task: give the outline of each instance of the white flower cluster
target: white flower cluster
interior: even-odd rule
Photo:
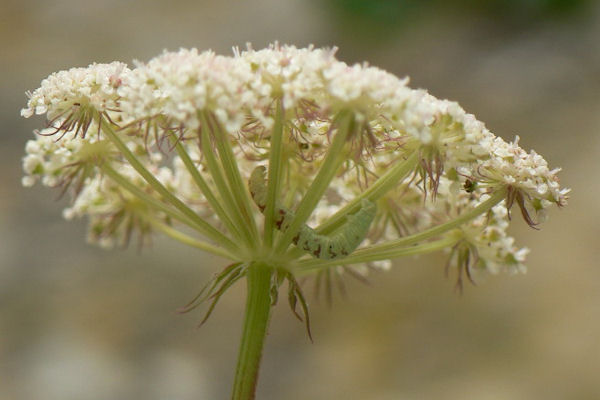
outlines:
[[[550,169],[545,159],[534,151],[528,153],[518,146],[519,138],[518,135],[513,143],[508,143],[495,136],[489,143],[490,157],[479,162],[476,171],[477,177],[482,184],[494,186],[500,184],[504,184],[522,192],[528,202],[531,202],[535,211],[540,211],[554,204],[562,205],[566,204],[567,195],[571,189],[561,188],[556,174],[561,170],[559,169]]]
[[[492,208],[490,215],[481,216],[472,222],[465,230],[474,228],[479,230],[479,235],[475,235],[470,238],[472,244],[477,250],[480,264],[474,267],[481,267],[486,271],[495,274],[505,269],[510,273],[522,273],[526,272],[526,268],[524,264],[529,249],[525,247],[520,248],[515,245],[515,239],[508,235],[507,231],[509,224],[508,214],[505,203],[502,203]]]
[[[22,179],[22,184],[27,187],[33,186],[40,179],[43,185],[53,187],[58,186],[63,175],[63,171],[78,160],[78,154],[84,142],[75,140],[58,142],[51,136],[44,136],[40,135],[34,140],[29,140],[25,146],[26,155],[23,159],[23,168],[26,175]]]
[[[457,246],[458,249],[465,249],[469,254],[470,259],[462,260],[458,257],[452,257],[449,262],[459,269],[467,268],[480,276],[482,272],[496,274],[504,270],[512,274],[526,272],[525,260],[530,249],[515,247],[515,239],[508,234],[509,223],[508,212],[504,201],[494,207],[487,213],[478,217],[461,227],[462,239]],[[480,203],[487,199],[487,195],[479,193],[477,202]],[[457,209],[467,207],[472,200],[462,199],[462,206]],[[458,197],[466,197],[462,192]],[[450,207],[456,207],[456,204],[448,205]],[[469,265],[461,265],[462,262]]]
[[[234,58],[217,55],[210,51],[199,53],[196,49],[188,50],[183,49],[174,53],[165,53],[146,64],[139,63],[130,76],[129,84],[120,88],[119,93],[122,98],[122,110],[136,119],[151,118],[158,115],[163,115],[194,130],[200,125],[199,111],[209,111],[214,113],[227,130],[232,131],[238,130],[244,121],[245,115],[243,111],[246,105],[254,102],[255,93],[249,89],[248,85],[253,76],[248,64],[236,62]]]
[[[282,46],[274,45],[266,49],[254,50],[250,47],[245,51],[241,52],[235,48],[235,61],[249,65],[255,76],[249,82],[250,89],[261,98],[257,106],[259,110],[270,105],[269,99],[280,98],[286,109],[293,110],[303,100],[310,100],[317,101],[321,108],[326,96],[326,92],[324,86],[323,73],[338,61],[334,58],[336,49],[315,49],[311,47],[298,50],[295,46]]]
[[[34,114],[47,114],[47,119],[52,120],[69,112],[75,107],[86,108],[88,105],[90,109],[100,113],[107,111],[116,111],[119,107],[119,101],[118,88],[127,83],[127,76],[130,71],[124,63],[118,62],[107,64],[93,64],[84,68],[74,68],[54,73],[42,81],[41,87],[28,94],[29,100],[26,107],[21,112],[21,116],[28,117]]]
[[[164,216],[149,209],[127,191],[111,180],[103,177],[98,177],[88,181],[71,206],[63,210],[63,215],[67,220],[89,216],[88,242],[98,244],[104,248],[111,248],[117,245],[126,245],[133,233],[138,233],[141,239],[151,231],[149,217],[164,220]],[[142,187],[148,186],[130,166],[122,166],[121,173],[137,186]],[[155,171],[158,178],[173,187],[172,175],[169,169],[160,169]]]
[[[244,180],[257,165],[265,165],[271,153],[271,133],[279,109],[283,110],[283,182],[285,198],[280,201],[292,210],[301,200],[321,166],[339,126],[339,115],[352,115],[347,157],[308,223],[317,226],[377,182],[385,173],[416,154],[417,161],[411,173],[377,199],[379,210],[366,244],[377,244],[426,229],[480,203],[487,193],[507,190],[506,205],[493,207],[491,218],[478,217],[464,228],[466,240],[477,250],[480,265],[491,271],[510,265],[521,271],[525,251],[515,247],[506,230],[508,223],[506,208],[518,203],[525,217],[530,212],[542,213],[551,204],[565,205],[568,191],[560,188],[556,174],[541,156],[495,137],[483,124],[456,103],[437,99],[423,90],[409,89],[408,82],[380,69],[363,64],[349,65],[335,58],[335,49],[299,48],[275,44],[263,50],[234,50],[234,56],[220,56],[211,51],[184,50],[166,52],[146,63],[137,62],[131,71],[124,63],[97,64],[52,74],[32,93],[21,115],[47,114],[48,127],[26,145],[23,185],[30,186],[40,179],[47,186],[59,186],[76,179],[78,188],[73,205],[64,212],[67,217],[87,215],[91,218],[91,239],[105,244],[126,236],[127,228],[112,229],[116,215],[127,216],[119,227],[133,224],[146,234],[153,228],[145,219],[151,207],[132,208],[134,196],[103,174],[109,166],[158,201],[166,200],[129,162],[131,156],[119,153],[117,144],[104,131],[111,128],[133,156],[185,205],[226,235],[227,231],[220,223],[182,158],[171,155],[174,136],[207,184],[218,192],[205,156],[215,153],[217,158],[224,156],[202,146],[198,136],[199,129],[220,130],[225,133]],[[435,195],[422,201],[428,186]],[[378,266],[389,267],[389,260],[383,260]],[[151,218],[163,218],[156,210]],[[256,219],[262,218],[256,208]]]
[[[460,227],[461,235],[461,240],[456,247],[467,252],[469,257],[462,259],[457,254],[453,254],[448,262],[459,269],[466,268],[475,273],[487,273],[496,274],[501,271],[506,271],[510,273],[523,273],[527,270],[524,264],[528,249],[515,246],[515,239],[508,234],[509,224],[509,216],[505,199],[487,212],[477,217]],[[451,219],[460,215],[474,206],[477,206],[490,198],[483,188],[477,188],[469,192],[460,189],[460,184],[443,178],[439,188],[440,198],[435,201],[428,201],[427,207],[434,220]],[[461,253],[458,249],[455,253]]]

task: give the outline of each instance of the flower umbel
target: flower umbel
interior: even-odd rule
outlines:
[[[204,293],[188,305],[194,309],[202,299],[210,301],[208,317],[226,290],[242,278],[248,283],[248,302],[233,399],[253,399],[261,352],[271,307],[278,299],[279,287],[288,282],[288,302],[294,314],[308,324],[308,305],[297,279],[310,275],[327,284],[346,274],[362,280],[369,269],[389,269],[394,258],[445,250],[450,254],[447,268],[455,267],[461,288],[464,276],[475,283],[481,274],[524,271],[526,249],[517,247],[508,233],[512,205],[517,204],[526,222],[532,226],[541,222],[551,204],[566,205],[568,190],[560,187],[556,173],[539,154],[521,149],[517,139],[510,144],[490,133],[480,121],[456,104],[407,87],[408,81],[366,64],[349,65],[335,58],[335,49],[298,48],[276,44],[262,50],[235,50],[231,57],[184,49],[163,54],[130,70],[124,63],[97,64],[52,74],[32,93],[21,115],[46,114],[47,124],[26,147],[23,184],[28,187],[39,181],[71,195],[72,203],[64,212],[65,218],[89,217],[88,240],[106,247],[127,243],[134,232],[146,243],[155,232],[230,260],[229,266],[215,276]]]

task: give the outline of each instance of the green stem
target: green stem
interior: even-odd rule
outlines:
[[[213,152],[211,137],[211,126],[208,120],[208,117],[205,112],[200,112],[201,122],[202,122],[200,136],[202,149],[207,168],[223,201],[223,206],[229,216],[233,218],[235,225],[239,228],[243,235],[243,240],[246,246],[253,246],[252,234],[250,232],[239,207],[237,205],[223,174],[223,169]]]
[[[101,120],[102,131],[106,136],[117,148],[134,169],[137,171],[152,188],[194,223],[199,231],[216,242],[232,249],[239,247],[226,236],[204,220],[171,192],[150,172],[146,168],[131,151],[123,141],[119,138],[117,134],[109,124],[103,120]]]
[[[386,242],[382,244],[368,247],[358,250],[354,254],[358,254],[375,253],[383,251],[393,250],[399,247],[404,247],[432,238],[456,228],[473,219],[487,212],[496,205],[500,203],[506,196],[506,189],[502,188],[490,196],[490,198],[469,211],[452,220],[425,230],[421,232],[398,239]]]
[[[259,237],[253,212],[252,203],[247,186],[243,180],[231,145],[230,136],[225,130],[214,115],[210,114],[206,118],[211,125],[215,136],[215,140],[225,174],[231,191],[244,220],[250,232],[251,241],[250,245],[256,245]]]
[[[269,321],[271,308],[271,298],[270,294],[271,278],[273,271],[268,265],[261,263],[254,263],[249,266],[246,274],[247,278],[247,297],[245,317],[232,396],[232,400],[251,400],[255,398],[255,394],[262,351]]]
[[[116,171],[106,163],[99,165],[102,172],[116,183],[142,201],[147,205],[163,212],[168,216],[176,220],[185,224],[194,229],[199,230],[197,226],[185,216],[177,211],[172,209],[160,201],[144,191]]]
[[[344,152],[344,147],[354,128],[354,117],[352,113],[345,111],[338,116],[338,129],[325,158],[316,176],[299,204],[294,217],[288,228],[284,232],[275,246],[275,253],[280,254],[285,251],[292,241],[292,239],[298,232],[303,224],[305,224],[332,180],[340,166],[346,158]]]
[[[228,251],[205,242],[194,238],[167,225],[154,219],[150,219],[152,226],[171,238],[182,243],[205,251],[234,261],[239,261],[239,259]]]
[[[362,199],[367,199],[374,202],[391,190],[399,185],[402,179],[408,175],[413,170],[417,163],[418,159],[418,152],[414,151],[404,162],[399,162],[395,165],[387,172],[382,176],[376,180],[374,184],[351,201],[345,206],[339,210],[332,216],[316,228],[316,231],[321,234],[327,234],[332,232],[345,223],[347,215],[357,212],[361,206]]]
[[[222,206],[220,200],[216,197],[208,184],[201,174],[185,149],[178,139],[173,139],[176,140],[175,147],[178,154],[182,160],[186,168],[192,177],[192,178],[207,200],[219,218],[225,225],[230,232],[238,238],[241,237],[240,231],[231,220]]]
[[[266,249],[272,247],[274,230],[275,211],[277,200],[279,197],[282,171],[283,165],[282,160],[283,126],[283,107],[280,101],[276,101],[276,114],[274,124],[271,135],[271,140],[269,160],[266,207],[264,213],[265,218],[264,227],[264,245]]]
[[[193,228],[198,229],[196,225],[186,217],[175,210],[173,210],[161,202],[145,192],[121,175],[107,164],[102,164],[100,167],[103,173],[124,189],[128,191],[148,206],[163,212],[168,216]],[[151,224],[168,236],[183,243],[229,259],[236,260],[240,258],[230,251],[217,247],[205,242],[193,238],[149,216],[149,220]]]

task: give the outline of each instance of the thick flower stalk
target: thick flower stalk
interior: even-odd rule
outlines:
[[[209,300],[205,321],[225,291],[242,278],[249,284],[246,318],[233,394],[233,399],[254,399],[259,363],[271,309],[282,287],[287,287],[287,298],[293,312],[308,325],[308,304],[297,279],[312,274],[325,289],[344,274],[361,279],[369,268],[390,269],[393,259],[437,251],[448,251],[447,269],[456,269],[459,289],[465,277],[474,282],[483,274],[523,271],[527,249],[517,247],[507,231],[515,205],[528,224],[536,227],[552,204],[565,206],[568,190],[560,188],[557,175],[540,155],[498,138],[454,102],[437,99],[422,90],[410,89],[405,80],[366,64],[351,66],[335,59],[335,50],[274,45],[262,50],[235,50],[231,57],[193,50],[166,52],[147,63],[137,63],[132,70],[122,63],[97,64],[52,74],[32,93],[21,115],[46,114],[47,124],[26,146],[23,185],[30,186],[38,181],[70,195],[73,202],[64,211],[65,218],[89,217],[88,241],[107,247],[127,244],[133,235],[143,244],[157,232],[229,260],[227,265],[183,311]]]

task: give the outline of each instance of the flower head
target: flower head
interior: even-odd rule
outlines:
[[[129,84],[120,88],[119,92],[123,97],[123,111],[139,119],[150,118],[160,115],[165,116],[177,124],[182,124],[193,130],[200,125],[199,111],[211,111],[228,130],[234,131],[240,128],[244,120],[244,108],[254,100],[254,92],[247,87],[252,75],[248,65],[237,62],[232,58],[218,55],[211,51],[199,53],[196,49],[182,49],[177,52],[167,52],[145,64],[139,62],[131,75]]]
[[[350,65],[335,58],[336,49],[301,48],[276,44],[261,50],[234,50],[233,57],[187,49],[164,53],[145,63],[137,62],[132,70],[121,63],[97,64],[52,74],[32,93],[21,115],[46,114],[48,127],[26,145],[24,184],[28,186],[39,180],[46,185],[72,188],[73,202],[64,216],[90,216],[90,239],[103,244],[123,242],[134,229],[146,235],[157,229],[176,239],[243,263],[268,259],[290,277],[310,270],[363,271],[369,267],[390,268],[390,258],[452,248],[451,264],[468,271],[523,270],[524,250],[516,246],[507,232],[511,206],[516,203],[528,223],[534,225],[550,204],[566,205],[568,190],[560,188],[556,174],[541,156],[494,136],[483,124],[457,104],[408,87],[408,81],[365,63]],[[260,188],[248,191],[247,182],[257,168],[265,171]],[[177,230],[183,224],[210,240],[205,242]],[[98,133],[86,136],[88,129]]]
[[[110,117],[111,113],[118,112],[120,97],[117,92],[119,88],[127,83],[127,76],[130,71],[125,64],[118,62],[107,64],[93,64],[84,68],[73,68],[67,71],[62,71],[53,74],[42,81],[41,87],[28,94],[29,100],[26,108],[21,109],[21,115],[27,118],[34,114],[46,114],[50,130],[44,133],[50,135],[60,132],[64,134],[68,132],[84,137],[89,127],[101,116]]]
[[[537,225],[530,215],[530,209],[544,219],[546,215],[545,211],[552,203],[561,206],[566,205],[570,189],[561,188],[557,175],[560,169],[550,169],[545,159],[534,151],[528,153],[518,146],[519,136],[511,144],[497,137],[492,138],[487,144],[489,148],[489,157],[479,161],[475,173],[481,185],[491,187],[505,185],[508,189],[507,203],[506,205],[509,210],[516,201],[519,206],[524,218],[530,225]]]

